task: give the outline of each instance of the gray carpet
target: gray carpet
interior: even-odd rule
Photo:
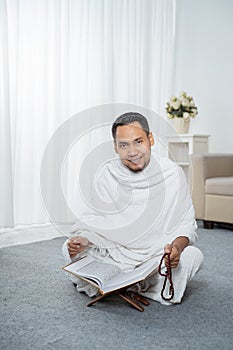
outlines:
[[[155,350],[188,349],[210,349],[233,350],[233,300],[232,277],[233,263],[232,259],[233,231],[224,229],[205,230],[200,227],[198,245],[205,255],[205,265],[193,281],[189,284],[182,304],[168,307],[153,302],[142,314],[115,296],[106,299],[89,308],[85,307],[89,298],[83,294],[78,294],[60,268],[63,264],[63,259],[61,255],[61,248],[64,238],[58,238],[48,241],[0,249],[0,264],[1,268],[0,281],[0,315],[0,349],[79,349],[151,349]]]

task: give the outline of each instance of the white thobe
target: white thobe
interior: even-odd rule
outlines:
[[[88,250],[88,254],[96,257],[101,260],[112,263],[120,267],[123,271],[132,270],[144,262],[152,258],[157,258],[157,267],[162,256],[165,244],[173,242],[179,236],[188,237],[191,246],[197,237],[194,212],[185,176],[180,168],[174,163],[168,159],[154,156],[143,172],[134,173],[127,168],[118,160],[108,162],[103,168],[96,180],[96,193],[102,197],[99,203],[96,196],[92,197],[92,208],[86,210],[80,221],[73,227],[72,234],[85,237],[94,244]],[[163,282],[163,278],[156,273],[135,287],[139,293],[165,304],[177,303],[181,301],[187,284],[202,266],[203,256],[199,249],[189,246],[182,253],[178,267],[173,270],[173,275],[175,294],[171,303],[163,301],[160,294]],[[98,289],[72,276],[72,281],[76,283],[78,291],[84,291],[90,296],[96,295]],[[67,240],[62,248],[67,264],[71,261],[67,249]]]

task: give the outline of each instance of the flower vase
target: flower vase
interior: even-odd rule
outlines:
[[[183,118],[179,118],[178,117],[174,118],[174,125],[177,133],[180,134],[187,134],[189,130],[190,123],[190,119],[187,120]]]

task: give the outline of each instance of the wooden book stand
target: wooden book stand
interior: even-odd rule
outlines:
[[[94,304],[104,298],[112,294],[112,295],[115,294],[127,302],[139,311],[143,312],[144,310],[143,306],[140,305],[140,301],[143,305],[147,306],[150,305],[149,301],[144,298],[140,295],[134,292],[128,291],[127,292],[128,285],[127,287],[116,291],[107,293],[103,295],[100,295],[96,297],[90,302],[87,305],[88,307]]]

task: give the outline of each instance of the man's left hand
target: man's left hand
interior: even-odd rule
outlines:
[[[180,260],[180,256],[181,254],[176,246],[171,244],[167,244],[164,248],[164,253],[170,253],[171,268],[176,268],[178,265]],[[168,267],[168,260],[167,255],[164,260],[165,262],[166,267]]]

